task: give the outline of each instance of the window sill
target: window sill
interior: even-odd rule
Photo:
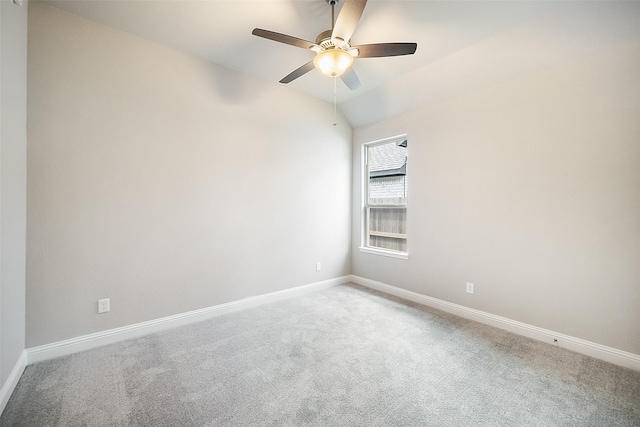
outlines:
[[[407,260],[409,257],[408,253],[402,252],[392,251],[378,248],[366,247],[359,247],[360,252],[372,254],[389,257],[394,258]]]

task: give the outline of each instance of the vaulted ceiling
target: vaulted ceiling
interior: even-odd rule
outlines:
[[[337,88],[337,104],[352,126],[360,126],[413,109],[559,65],[572,59],[616,46],[640,41],[640,2],[636,1],[441,1],[369,0],[352,39],[352,44],[387,42],[418,42],[416,55],[399,57],[355,59],[354,67],[363,86],[352,92],[339,81]],[[222,66],[269,81],[275,82],[313,58],[313,52],[253,36],[250,31],[258,27],[314,41],[318,33],[331,28],[331,9],[325,0],[171,0],[43,0],[48,4],[103,24],[192,54]],[[288,84],[289,88],[329,102],[333,102],[333,80],[315,70]]]

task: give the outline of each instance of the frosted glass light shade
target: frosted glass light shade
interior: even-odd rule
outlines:
[[[354,59],[352,55],[346,51],[335,48],[318,53],[314,59],[314,65],[327,76],[334,77],[341,76],[352,64]]]

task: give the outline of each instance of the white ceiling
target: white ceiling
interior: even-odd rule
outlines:
[[[339,81],[337,96],[339,107],[353,126],[360,126],[425,105],[430,104],[555,66],[579,56],[640,40],[640,1],[449,1],[369,0],[352,40],[352,44],[387,42],[418,42],[416,55],[402,57],[357,59],[353,66],[363,84],[359,90],[351,91]],[[195,55],[222,66],[269,81],[275,82],[313,58],[313,52],[253,36],[250,31],[258,27],[314,41],[317,34],[330,28],[330,8],[325,0],[170,0],[43,0],[48,4],[92,20]],[[333,81],[314,70],[287,85],[292,89],[329,102],[333,102]]]

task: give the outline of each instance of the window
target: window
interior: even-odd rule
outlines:
[[[402,136],[364,144],[364,179],[363,244],[360,250],[403,258],[407,258],[407,233],[406,229],[407,207],[407,136]]]

